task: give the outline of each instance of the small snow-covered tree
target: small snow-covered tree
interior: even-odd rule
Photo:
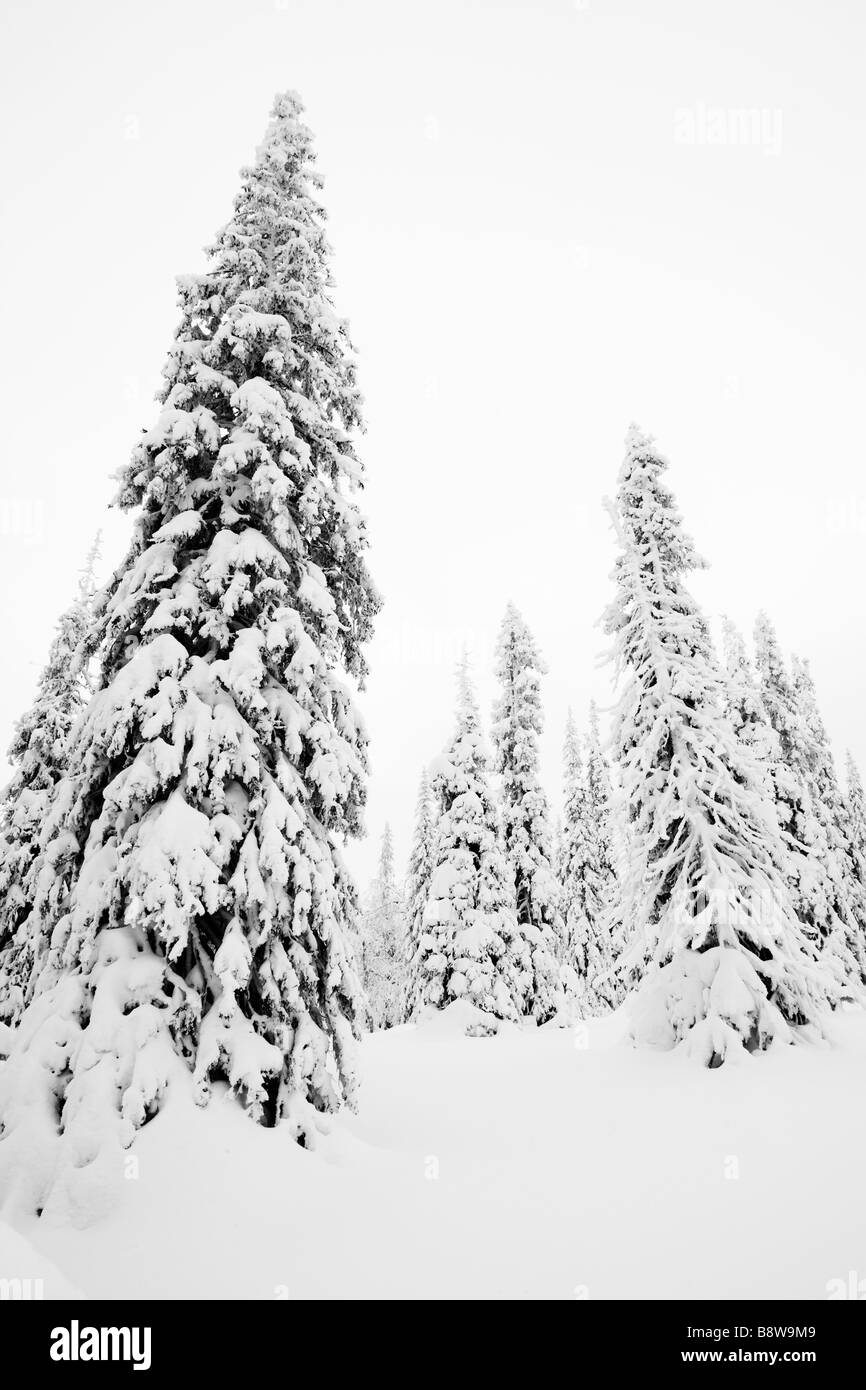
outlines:
[[[597,708],[593,700],[590,704],[589,727],[586,743],[586,811],[591,834],[592,853],[587,866],[585,908],[599,943],[599,954],[607,962],[615,963],[615,955],[610,926],[619,919],[618,883],[615,862],[613,814],[613,796],[609,768],[601,747]],[[623,992],[614,972],[596,986],[596,993],[603,1002],[615,1007],[621,1000]]]
[[[773,625],[763,612],[755,624],[755,653],[763,705],[776,737],[775,760],[770,762],[772,786],[777,816],[788,852],[788,877],[796,910],[806,935],[817,945],[840,987],[861,974],[855,945],[856,927],[851,920],[843,867],[826,814],[815,775],[817,757],[805,710],[783,657]]]
[[[8,757],[15,770],[0,803],[0,1021],[14,1024],[20,1016],[47,943],[36,922],[30,922],[40,837],[57,785],[68,771],[70,735],[93,686],[84,651],[92,613],[100,539],[97,535],[80,577],[76,599],[59,620],[33,704],[17,723]],[[51,873],[62,880],[64,872],[62,859],[55,859]]]
[[[43,840],[69,845],[75,871],[65,902],[46,911],[53,952],[0,1077],[0,1107],[7,1128],[0,1159],[14,1151],[16,1132],[37,1114],[59,1116],[61,1154],[43,1144],[51,1176],[33,1177],[30,1198],[40,1205],[48,1188],[84,1208],[140,1125],[157,1111],[170,1079],[189,1067],[201,1104],[215,1082],[225,1082],[260,1122],[284,1120],[302,1144],[315,1138],[316,1113],[333,1110],[356,1089],[353,1035],[362,998],[349,938],[358,905],[340,845],[358,831],[365,797],[366,743],[352,691],[365,678],[364,648],[379,601],[367,573],[365,527],[352,494],[363,477],[354,442],[362,419],[355,363],[345,323],[335,316],[313,144],[297,96],[279,95],[253,166],[245,170],[232,217],[210,250],[208,270],[180,281],[182,317],[166,367],[160,418],[142,437],[121,477],[119,504],[138,513],[131,550],[97,605],[96,641],[102,680],[82,719]]]
[[[794,657],[792,664],[793,689],[803,735],[800,745],[803,778],[809,789],[813,806],[821,829],[821,838],[828,851],[826,869],[833,888],[834,908],[839,920],[847,954],[852,958],[854,983],[866,984],[866,867],[854,847],[847,803],[838,779],[826,727],[818,707],[814,683],[807,661]]]
[[[866,797],[860,772],[849,749],[846,753],[846,772],[848,819],[852,847],[863,863],[866,864]]]
[[[760,615],[756,627],[756,650],[761,679],[759,686],[740,634],[727,619],[724,626],[729,712],[736,734],[755,757],[766,794],[773,805],[779,827],[779,870],[785,880],[806,936],[825,952],[838,984],[843,985],[855,969],[850,945],[846,940],[843,896],[833,887],[827,819],[817,807],[816,788],[807,770],[809,737],[803,711],[799,709],[794,681],[788,675],[774,631],[765,615]]]
[[[500,777],[504,851],[514,883],[518,929],[526,939],[533,973],[521,1011],[542,1023],[554,1016],[561,1001],[556,958],[557,941],[561,932],[548,801],[540,781],[538,740],[544,730],[539,681],[545,669],[532,634],[513,604],[508,604],[496,647],[496,672],[501,688],[493,713],[494,770]]]
[[[563,814],[561,824],[560,852],[558,865],[560,888],[559,903],[563,921],[562,933],[566,988],[568,993],[581,992],[576,975],[572,978],[579,955],[579,937],[581,929],[582,894],[579,870],[583,855],[582,836],[584,816],[585,789],[580,741],[572,709],[567,710],[563,748]]]
[[[846,783],[845,802],[846,822],[850,852],[855,864],[855,879],[858,886],[858,905],[857,910],[858,920],[862,924],[866,911],[866,799],[859,770],[849,749],[846,754]]]
[[[533,974],[528,945],[517,925],[514,885],[503,848],[497,808],[490,784],[490,767],[483,743],[477,706],[465,659],[459,669],[457,727],[447,751],[433,766],[433,790],[439,806],[434,867],[416,951],[411,966],[410,996],[414,1014],[429,1005],[441,1008],[462,998],[498,1018],[515,1020],[522,1012]]]
[[[563,908],[564,846],[563,820],[561,815],[557,815],[554,823],[552,844],[553,848],[552,862],[556,881],[556,896],[558,923],[558,930],[556,946],[556,958],[561,968],[565,956],[566,938],[566,927]]]
[[[629,871],[623,886],[623,910],[629,925],[630,955],[648,956],[650,965],[632,1020],[635,1039],[666,1047],[682,1042],[707,1066],[720,1065],[732,1052],[765,1048],[775,1039],[790,1040],[795,1026],[820,1022],[825,998],[825,978],[810,953],[779,870],[778,827],[753,756],[736,737],[725,710],[726,689],[704,618],[684,583],[684,575],[703,564],[688,537],[664,476],[669,465],[648,436],[630,427],[612,515],[619,547],[614,573],[616,595],[606,614],[606,628],[615,638],[616,671],[624,684],[614,718],[613,738],[629,819]]]
[[[400,1021],[402,993],[405,985],[405,912],[403,896],[395,874],[391,826],[386,822],[382,840],[378,873],[367,895],[360,930],[360,953],[362,978],[374,1029],[390,1028]]]
[[[611,794],[609,774],[601,749],[594,703],[591,708],[585,765],[573,713],[568,711],[564,748],[564,814],[561,874],[566,950],[563,981],[570,1004],[582,1017],[603,1014],[620,1001],[621,988],[615,975],[611,923],[615,914],[615,879],[611,842]]]
[[[418,951],[424,915],[429,894],[431,878],[435,864],[437,823],[427,769],[422,772],[416,805],[414,830],[405,887],[406,921],[406,934],[404,943],[405,963],[405,981],[403,995],[403,1018],[410,1018],[415,1010],[414,988],[417,983],[412,965]]]
[[[730,619],[726,617],[723,621],[724,653],[727,678],[726,685],[726,706],[729,719],[737,736],[753,755],[769,796],[773,796],[773,769],[778,762],[780,753],[778,736],[770,723],[743,636]]]

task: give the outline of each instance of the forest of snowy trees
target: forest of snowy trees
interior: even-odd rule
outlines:
[[[609,511],[618,549],[606,615],[616,686],[612,710],[571,712],[562,731],[562,784],[544,787],[538,746],[544,726],[544,661],[525,617],[503,596],[504,618],[490,661],[499,689],[486,730],[468,658],[458,665],[453,736],[422,770],[405,874],[386,825],[375,881],[359,896],[344,861],[345,841],[364,832],[368,745],[358,705],[379,597],[368,572],[366,527],[359,507],[361,403],[347,324],[335,314],[313,145],[297,96],[278,97],[266,134],[202,272],[179,281],[181,317],[165,368],[160,410],[120,474],[116,503],[134,518],[127,556],[99,591],[90,553],[76,598],[63,612],[33,703],[17,725],[0,819],[0,1189],[15,1181],[24,1204],[43,1211],[59,1193],[84,1206],[103,1171],[159,1111],[169,1086],[188,1078],[201,1105],[222,1082],[259,1123],[287,1125],[300,1144],[313,1145],[322,1116],[356,1099],[356,1041],[366,1030],[393,1028],[463,999],[490,1020],[562,1028],[628,1005],[635,1043],[684,1049],[709,1068],[740,1051],[822,1036],[828,1013],[866,986],[866,800],[853,759],[839,779],[807,660],[783,655],[770,618],[758,614],[752,643],[725,621],[720,652],[687,579],[701,565],[668,484],[668,463],[649,436],[631,426]]]
[[[707,1066],[720,1065],[732,1047],[755,1051],[780,1038],[819,1036],[827,1010],[859,995],[866,980],[862,783],[849,754],[846,787],[840,785],[807,662],[795,657],[786,665],[769,618],[757,615],[752,656],[741,633],[725,619],[723,657],[716,654],[709,625],[684,584],[687,571],[703,565],[686,533],[665,477],[668,465],[650,437],[631,427],[610,513],[618,544],[613,599],[606,613],[619,690],[606,747],[593,704],[580,731],[571,711],[564,732],[561,818],[556,831],[539,774],[543,663],[525,620],[508,604],[494,658],[501,691],[491,718],[492,754],[486,749],[465,660],[459,668],[457,726],[450,748],[423,773],[404,896],[395,893],[385,934],[378,906],[365,918],[380,948],[392,951],[393,1007],[381,1003],[382,967],[369,973],[378,1027],[463,996],[499,1018],[565,1023],[611,1011],[633,993],[633,1036],[659,1047],[682,1043]],[[390,831],[386,832],[379,883],[393,875]]]

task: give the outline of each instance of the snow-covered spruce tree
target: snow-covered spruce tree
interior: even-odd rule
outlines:
[[[562,753],[563,803],[558,861],[559,903],[562,920],[561,938],[563,943],[561,957],[564,967],[563,980],[567,993],[580,992],[577,977],[574,973],[578,952],[576,931],[580,922],[581,902],[581,887],[578,869],[582,851],[580,834],[583,823],[583,810],[585,791],[580,741],[572,709],[568,707]]]
[[[619,919],[618,885],[615,863],[613,817],[613,798],[609,768],[601,747],[597,707],[592,700],[589,715],[589,729],[586,741],[586,809],[591,838],[592,853],[587,865],[585,897],[585,910],[594,930],[600,957],[615,965],[615,952],[611,936],[611,924]],[[614,972],[595,985],[596,993],[600,1001],[614,1007],[622,1000],[622,988]]]
[[[405,908],[406,934],[404,942],[405,972],[402,1015],[404,1019],[410,1018],[415,1010],[416,1001],[413,992],[418,982],[413,965],[418,951],[433,870],[435,865],[437,822],[427,769],[422,772],[416,805],[415,822],[405,887]]]
[[[565,853],[562,815],[557,815],[554,823],[552,844],[553,848],[552,862],[556,881],[556,895],[558,930],[556,946],[556,958],[561,968],[565,956],[566,940],[566,926],[564,917],[563,900],[564,857]],[[560,970],[560,983],[562,983],[562,975]]]
[[[69,744],[73,727],[92,690],[92,677],[84,653],[92,612],[100,539],[97,534],[80,575],[76,599],[59,619],[33,703],[17,723],[8,758],[15,770],[0,803],[0,1021],[14,1025],[20,1016],[47,943],[30,919],[38,867],[37,860],[40,835],[57,786],[67,772]],[[55,858],[48,871],[54,880],[63,880],[65,867],[61,856]]]
[[[563,843],[561,867],[562,899],[566,945],[563,979],[569,1010],[582,1017],[598,1015],[608,1011],[617,999],[618,986],[612,975],[613,959],[608,917],[610,902],[608,874],[610,868],[606,827],[593,822],[593,806],[597,814],[605,781],[598,767],[594,768],[592,793],[589,784],[589,762],[584,766],[576,724],[569,708],[563,750],[564,799]],[[601,809],[606,820],[609,806],[605,803]]]
[[[379,1029],[391,1027],[401,1021],[402,997],[405,985],[405,909],[402,892],[395,875],[392,837],[390,825],[386,823],[383,835],[378,872],[366,898],[360,932],[360,957],[362,978],[373,1027]]]
[[[845,798],[846,820],[850,850],[855,862],[857,878],[860,886],[858,920],[862,921],[866,906],[866,799],[859,770],[849,749],[846,753],[846,785]]]
[[[735,733],[753,755],[763,778],[766,791],[770,797],[774,797],[773,770],[779,759],[780,753],[778,737],[770,722],[742,634],[728,617],[723,622],[723,646],[727,678],[726,685],[726,708]]]
[[[494,770],[500,778],[504,850],[514,884],[518,928],[527,942],[533,973],[521,1011],[542,1024],[556,1013],[562,1000],[555,952],[561,930],[548,801],[540,781],[538,740],[544,728],[539,681],[545,669],[532,634],[513,604],[508,603],[496,647],[496,673],[501,689],[493,711]]]
[[[707,1066],[793,1036],[794,1027],[820,1021],[825,1000],[824,975],[811,954],[779,871],[778,826],[753,757],[736,737],[725,712],[725,683],[710,641],[707,625],[684,583],[685,573],[703,564],[688,537],[664,477],[668,464],[647,435],[630,427],[612,515],[620,548],[614,571],[616,595],[606,614],[606,629],[614,635],[616,671],[624,683],[614,718],[613,741],[629,815],[629,871],[623,889],[632,953],[647,954],[651,963],[634,1008],[633,1031],[636,1040],[666,1047],[682,1042]]]
[[[855,942],[858,927],[852,920],[844,869],[839,854],[834,850],[827,817],[822,810],[814,770],[813,740],[770,619],[762,612],[755,624],[755,654],[763,705],[777,740],[778,758],[770,767],[777,816],[788,851],[788,875],[796,910],[806,935],[818,946],[839,987],[849,986],[861,974]]]
[[[829,944],[828,960],[838,984],[843,986],[854,969],[840,914],[832,906],[839,896],[833,888],[828,863],[830,844],[821,815],[816,813],[813,789],[806,771],[807,751],[806,727],[774,633],[768,619],[761,614],[756,625],[756,654],[761,677],[760,685],[746,653],[744,638],[728,619],[724,623],[728,710],[735,732],[755,757],[766,795],[773,804],[779,828],[781,856],[778,867],[785,880],[806,936],[824,950]]]
[[[83,1201],[89,1170],[116,1171],[117,1151],[154,1112],[182,1058],[203,1103],[215,1081],[225,1081],[259,1121],[286,1120],[301,1143],[313,1138],[314,1112],[329,1112],[354,1093],[353,1029],[361,995],[347,936],[358,906],[339,843],[357,832],[365,794],[366,739],[355,710],[352,683],[364,683],[363,647],[379,602],[365,568],[365,527],[351,494],[362,478],[354,443],[361,407],[348,331],[331,306],[327,243],[312,144],[297,96],[279,95],[253,167],[244,171],[233,215],[211,249],[208,270],[180,281],[182,317],[167,364],[160,419],[141,439],[121,480],[119,504],[138,513],[131,550],[97,606],[101,684],[82,720],[49,836],[73,838],[78,878],[53,929],[52,965],[18,1029],[18,1042],[0,1077],[0,1112],[7,1130],[0,1155],[37,1104],[45,1127],[60,1116],[62,1169]]]
[[[865,864],[866,862],[866,797],[861,776],[850,749],[846,754],[846,774],[848,818],[852,846],[854,851]]]
[[[503,849],[497,808],[490,784],[490,769],[483,743],[477,706],[465,659],[459,669],[457,727],[450,746],[433,767],[433,791],[439,806],[435,859],[416,952],[412,962],[409,994],[414,1015],[426,1006],[443,1007],[460,998],[499,1018],[514,1020],[521,1014],[533,974],[527,941],[517,926],[514,885]]]
[[[795,656],[792,662],[793,689],[804,737],[800,746],[803,759],[803,774],[809,788],[814,809],[829,851],[828,872],[834,886],[836,911],[842,923],[846,947],[855,967],[855,983],[866,984],[866,865],[855,851],[847,802],[838,779],[826,727],[818,707],[814,683],[808,662]]]

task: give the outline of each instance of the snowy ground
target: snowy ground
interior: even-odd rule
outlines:
[[[139,1177],[119,1181],[119,1206],[112,1216],[86,1231],[0,1221],[0,1277],[43,1277],[46,1298],[79,1291],[93,1297],[273,1297],[825,1298],[829,1280],[866,1275],[866,1105],[866,1016],[857,1011],[835,1018],[835,1044],[828,1049],[788,1048],[708,1073],[681,1056],[637,1052],[622,1042],[621,1016],[589,1025],[588,1036],[558,1029],[524,1033],[506,1025],[495,1038],[466,1037],[460,1005],[431,1022],[369,1037],[363,1045],[364,1079],[361,1114],[340,1116],[314,1153],[298,1149],[284,1133],[254,1127],[234,1104],[219,1098],[203,1113],[179,1093],[136,1142]]]

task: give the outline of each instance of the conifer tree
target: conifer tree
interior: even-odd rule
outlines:
[[[748,656],[743,636],[729,618],[723,619],[724,653],[727,676],[726,693],[727,712],[735,733],[754,756],[768,795],[774,796],[772,772],[779,760],[780,753],[778,736],[770,723],[754,671]]]
[[[406,969],[403,1003],[403,1017],[408,1019],[414,1014],[416,1003],[413,992],[416,981],[413,965],[419,948],[424,913],[427,903],[435,861],[437,825],[428,773],[426,769],[422,772],[416,805],[414,832],[407,874],[405,895],[406,909],[405,963]]]
[[[56,789],[67,771],[71,730],[92,689],[92,677],[84,654],[95,590],[95,571],[99,556],[100,538],[97,534],[81,573],[76,599],[59,620],[33,704],[17,723],[8,756],[15,770],[0,805],[0,1020],[13,1025],[21,1015],[45,943],[29,922],[35,888],[40,835]],[[56,857],[50,871],[54,878],[63,876],[62,859]]]
[[[688,537],[664,476],[669,465],[650,439],[633,425],[628,433],[613,517],[619,550],[614,573],[616,595],[606,614],[606,628],[615,637],[616,670],[624,684],[614,719],[613,741],[629,816],[629,872],[623,888],[631,956],[645,952],[652,963],[634,1014],[635,1038],[666,1047],[682,1041],[706,1066],[720,1065],[732,1051],[764,1049],[775,1039],[791,1040],[795,1026],[820,1022],[826,997],[824,976],[810,954],[779,871],[778,827],[753,757],[736,737],[725,712],[726,690],[704,618],[684,583],[684,575],[703,564]]]
[[[514,883],[518,928],[526,940],[533,973],[521,1011],[542,1023],[552,1018],[561,1003],[555,952],[560,931],[549,805],[540,780],[538,740],[544,730],[539,680],[545,669],[532,634],[513,604],[508,604],[496,647],[496,672],[501,688],[493,712],[494,771],[500,776],[504,849]]]
[[[580,868],[583,858],[583,840],[585,789],[580,741],[572,709],[567,710],[563,748],[563,810],[559,864],[559,903],[562,916],[562,964],[561,977],[566,999],[570,1007],[578,1005],[584,990],[586,971],[580,971],[584,930]]]
[[[866,914],[866,799],[860,774],[850,751],[846,752],[846,778],[845,813],[849,850],[854,862],[854,876],[858,891],[857,906],[857,916],[862,928],[863,919]]]
[[[56,1187],[81,1206],[160,1102],[171,1077],[189,1067],[202,1104],[216,1081],[226,1082],[258,1121],[285,1120],[300,1143],[313,1141],[317,1116],[352,1098],[356,1083],[353,1040],[361,999],[349,938],[357,906],[340,843],[358,832],[365,797],[366,743],[352,691],[365,680],[364,646],[379,602],[365,566],[366,530],[352,494],[363,478],[355,446],[362,405],[347,327],[332,310],[329,254],[311,136],[294,93],[278,96],[253,166],[244,170],[232,217],[210,249],[207,271],[180,280],[181,320],[168,360],[159,419],[141,438],[120,480],[119,505],[137,513],[131,549],[98,603],[95,642],[102,680],[79,725],[65,785],[46,828],[46,842],[73,845],[74,881],[59,909],[48,907],[53,953],[0,1078],[6,1154],[34,1111],[33,1090],[50,1090],[52,1113],[59,1115],[61,1153],[49,1155]]]
[[[556,897],[558,928],[556,947],[556,958],[561,968],[565,954],[566,932],[563,903],[564,855],[564,843],[563,820],[561,815],[557,815],[554,823],[553,836],[553,850],[552,861],[556,884]]]
[[[460,998],[499,1018],[514,1020],[521,1014],[533,975],[527,942],[518,928],[513,880],[504,853],[496,804],[491,790],[489,761],[483,745],[478,710],[465,658],[459,667],[457,727],[446,753],[434,764],[433,789],[439,808],[435,861],[409,986],[415,1014],[428,1005],[441,1008]]]
[[[849,749],[846,753],[846,771],[848,818],[852,848],[862,862],[866,865],[866,797],[860,772]]]
[[[847,804],[838,780],[826,727],[818,707],[814,683],[807,661],[794,657],[792,663],[793,689],[803,735],[800,747],[803,760],[803,776],[810,792],[815,813],[820,825],[822,841],[828,848],[826,867],[833,890],[834,907],[839,919],[847,953],[853,963],[853,984],[866,984],[866,868],[854,848]]]
[[[403,896],[395,875],[392,837],[390,825],[386,823],[383,835],[378,872],[368,894],[360,932],[362,978],[374,1029],[390,1028],[400,1021],[402,995],[405,985],[405,933]]]
[[[566,967],[563,980],[572,1005],[582,1017],[603,1014],[620,1001],[620,988],[614,974],[611,931],[614,885],[614,875],[610,839],[610,783],[598,736],[597,712],[592,704],[585,765],[581,754],[580,741],[571,709],[568,713],[564,749],[565,815],[563,829],[562,888],[565,921]]]
[[[596,992],[603,1003],[614,1006],[621,1002],[622,990],[612,968],[615,954],[611,934],[612,924],[618,920],[619,910],[613,823],[613,797],[609,768],[602,751],[596,705],[594,701],[590,703],[589,726],[586,747],[586,807],[592,852],[587,867],[585,908],[598,944],[597,948],[607,973],[603,983],[596,983]]]
[[[762,701],[776,738],[777,760],[771,764],[771,777],[777,815],[788,851],[788,875],[796,910],[806,935],[821,951],[827,968],[831,970],[839,988],[850,985],[860,972],[846,892],[838,854],[834,853],[828,818],[822,808],[815,773],[815,750],[802,703],[783,657],[772,623],[762,612],[755,625],[755,651]]]

